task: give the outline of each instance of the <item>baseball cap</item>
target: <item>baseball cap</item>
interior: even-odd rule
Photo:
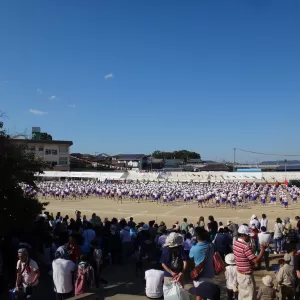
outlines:
[[[285,254],[283,259],[285,260],[283,261],[290,262],[292,258],[290,254],[287,253]]]
[[[238,231],[239,234],[242,234],[247,235],[251,237],[255,235],[254,234],[250,232],[250,230],[248,226],[244,225],[240,225]]]

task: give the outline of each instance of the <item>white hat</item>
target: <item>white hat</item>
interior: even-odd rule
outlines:
[[[184,240],[182,235],[178,233],[174,232],[171,232],[168,237],[167,237],[165,242],[164,247],[168,247],[171,248],[179,246],[183,244]]]
[[[283,258],[285,262],[290,262],[292,259],[291,255],[287,253],[283,256],[285,257]]]
[[[233,222],[229,220],[227,222],[227,226],[231,225]]]
[[[247,235],[251,237],[255,235],[254,234],[250,232],[250,230],[248,226],[244,225],[240,225],[238,229],[238,233],[241,234]]]
[[[262,278],[262,280],[263,284],[270,287],[273,286],[273,279],[270,275],[266,275],[266,276]]]
[[[231,265],[235,265],[236,263],[234,258],[234,254],[233,253],[229,253],[231,254],[227,254],[225,257],[225,260],[226,264]]]

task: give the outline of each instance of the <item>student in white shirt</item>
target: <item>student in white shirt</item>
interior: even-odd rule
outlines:
[[[261,231],[262,232],[258,233],[258,240],[259,250],[261,244],[265,244],[269,245],[270,243],[272,238],[270,233],[268,233],[265,226],[263,226],[261,227]],[[269,254],[270,250],[268,246],[266,249],[265,247],[264,257],[265,265],[268,270],[269,268]],[[260,268],[260,264],[259,262],[259,266]]]
[[[151,299],[158,299],[162,298],[163,294],[163,289],[164,273],[163,271],[154,269],[150,269],[145,272],[146,290],[146,296]]]
[[[268,231],[268,220],[266,215],[264,214],[262,214],[262,219],[260,221],[260,226],[263,227],[263,226],[266,227],[266,231]]]
[[[237,285],[238,287],[237,278],[237,269],[233,253],[232,253],[225,255],[225,261],[228,266],[226,268],[225,275],[226,279],[226,283],[227,293],[228,299],[238,299],[237,294]]]

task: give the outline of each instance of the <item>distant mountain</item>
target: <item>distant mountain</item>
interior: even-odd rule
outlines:
[[[259,163],[259,165],[275,165],[280,164],[278,165],[283,165],[285,164],[285,160],[281,160],[277,161],[264,161]],[[300,160],[287,160],[286,163],[288,165],[300,165]]]

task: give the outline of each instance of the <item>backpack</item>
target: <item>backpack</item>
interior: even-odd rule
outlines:
[[[183,268],[183,261],[181,257],[181,246],[174,248],[168,248],[170,249],[171,259],[170,268],[172,272],[177,273],[177,274],[181,272]]]
[[[80,265],[79,263],[77,278],[75,284],[75,296],[80,295],[87,292],[91,286],[93,282],[93,271],[92,267],[88,264],[85,264],[81,263]]]
[[[286,243],[297,243],[297,237],[296,233],[294,229],[292,229],[288,231],[286,235]]]

